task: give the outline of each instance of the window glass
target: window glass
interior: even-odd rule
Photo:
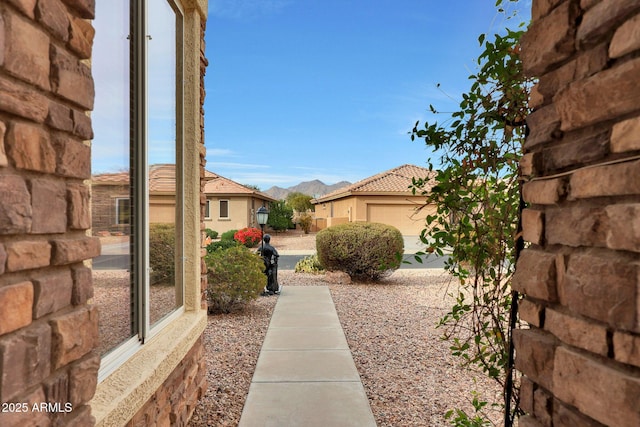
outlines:
[[[210,209],[210,200],[207,200],[205,204],[205,215],[204,213],[205,218],[211,218]]]
[[[229,201],[227,200],[220,200],[220,218],[229,218]]]

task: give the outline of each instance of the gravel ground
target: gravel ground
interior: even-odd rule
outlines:
[[[441,331],[434,328],[450,301],[445,297],[449,279],[440,270],[402,270],[377,284],[328,284],[322,275],[317,276],[283,271],[279,271],[279,281],[284,286],[329,286],[344,331],[371,405],[378,426],[448,426],[443,415],[451,408],[471,409],[471,391],[476,390],[489,397],[488,401],[499,401],[500,390],[480,374],[474,374],[459,367],[457,359],[450,355],[447,343],[440,340]],[[198,406],[191,421],[190,426],[236,426],[239,420],[260,350],[277,297],[262,297],[245,312],[228,315],[210,316],[205,335],[208,369],[208,390]],[[497,422],[500,418],[500,412],[491,415]]]

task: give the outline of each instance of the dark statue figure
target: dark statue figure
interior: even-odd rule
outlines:
[[[277,278],[277,270],[279,254],[275,248],[269,244],[271,238],[269,234],[265,234],[263,238],[263,244],[261,249],[261,253],[265,266],[264,272],[267,277],[267,284],[265,294],[272,295],[280,293],[280,287]]]

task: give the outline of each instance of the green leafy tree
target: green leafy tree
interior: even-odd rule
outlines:
[[[484,49],[478,60],[479,71],[468,78],[473,82],[470,90],[463,95],[459,107],[444,123],[425,123],[421,129],[417,122],[411,134],[411,139],[420,138],[435,152],[441,153],[437,169],[430,161],[430,168],[437,171],[434,180],[415,178],[413,184],[413,193],[425,195],[427,205],[436,205],[436,212],[426,217],[426,227],[421,236],[429,251],[450,256],[444,267],[458,280],[459,288],[454,295],[456,303],[440,321],[445,337],[451,344],[451,351],[469,366],[479,367],[491,378],[513,391],[512,400],[517,401],[517,389],[511,387],[509,368],[508,327],[512,296],[510,284],[515,265],[517,229],[519,219],[520,191],[518,181],[518,164],[525,136],[525,118],[529,112],[528,99],[531,83],[523,74],[519,53],[519,40],[524,31],[507,30],[505,35],[496,34],[490,41],[484,34],[478,38]],[[487,421],[478,415],[468,415],[459,409],[448,414],[454,425],[486,425]],[[485,410],[485,404],[475,397],[476,413]],[[431,105],[431,113],[439,112]]]
[[[271,203],[269,213],[267,224],[275,231],[282,231],[292,227],[293,225],[293,209],[289,206],[288,206],[284,200],[279,200],[281,201]]]
[[[298,212],[305,212],[308,210],[313,210],[314,206],[311,202],[312,197],[303,193],[299,192],[292,192],[287,195],[286,200],[287,204],[294,210]]]

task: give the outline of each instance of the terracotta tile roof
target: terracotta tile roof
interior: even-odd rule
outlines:
[[[252,195],[268,201],[275,201],[277,200],[264,193],[247,187],[209,171],[205,170],[205,194],[217,194],[234,195],[239,194]],[[151,194],[168,194],[175,193],[175,164],[156,164],[149,167],[149,190]],[[129,181],[129,172],[118,172],[92,175],[92,184],[96,185],[126,185]]]
[[[389,170],[364,179],[348,186],[338,189],[311,202],[320,203],[345,197],[358,194],[399,194],[397,193],[411,194],[409,187],[412,182],[412,178],[430,178],[432,182],[429,184],[433,185],[433,179],[435,173],[426,168],[410,164],[406,164]]]

